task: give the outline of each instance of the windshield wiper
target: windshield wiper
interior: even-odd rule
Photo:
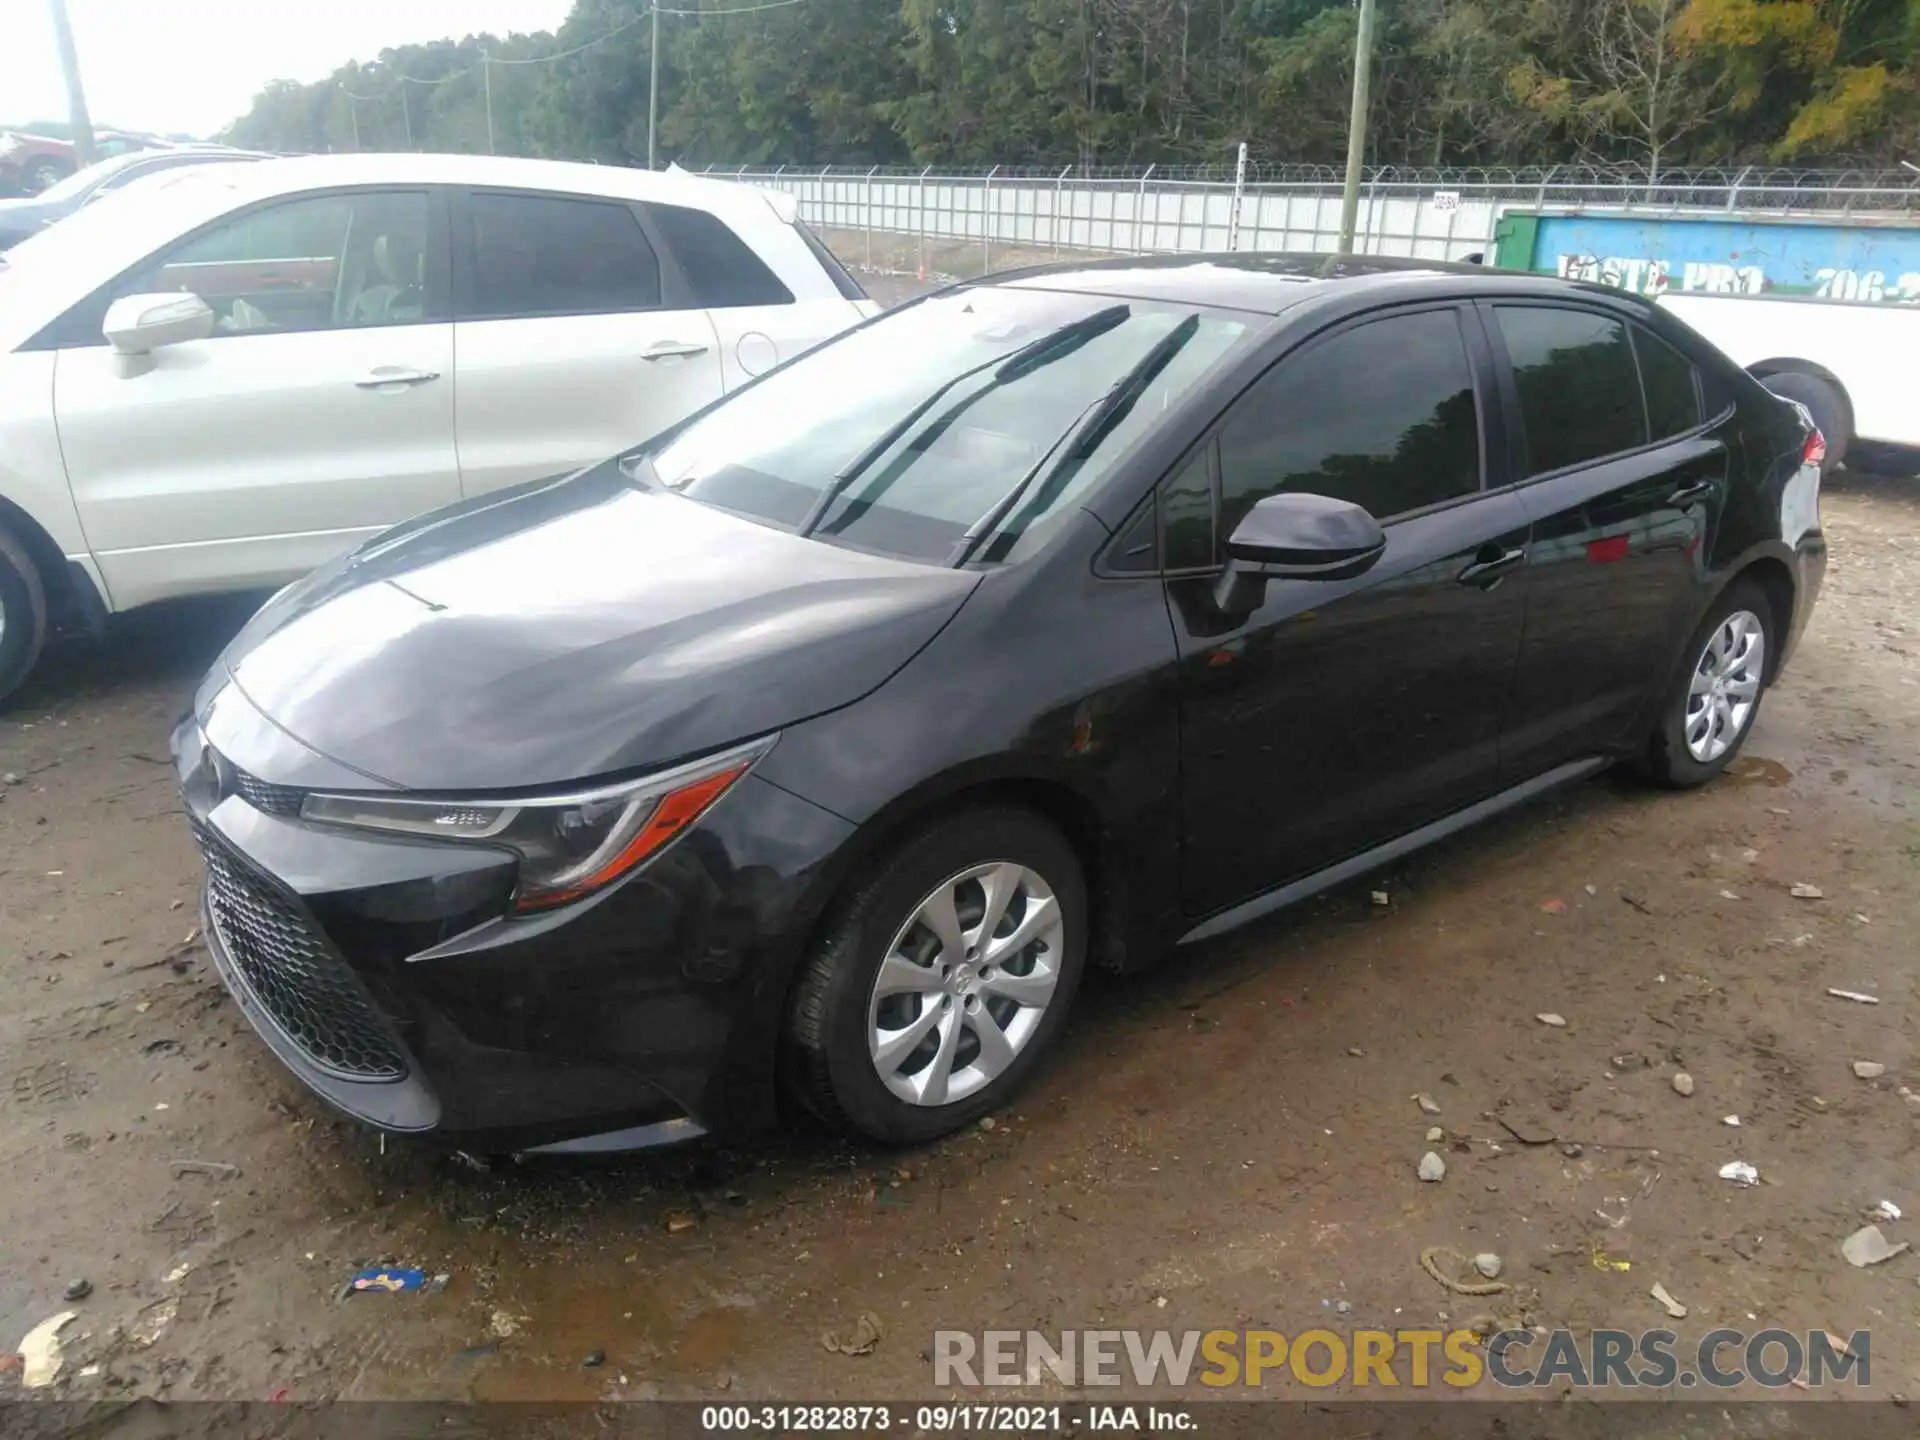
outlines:
[[[1004,357],[996,357],[952,376],[840,469],[806,513],[796,530],[800,536],[810,535],[831,506],[884,453],[960,383],[990,369],[995,371],[995,385],[1018,379],[1059,355],[1064,347],[1077,347],[1127,321],[1131,308],[1125,304],[1109,307],[1051,331]]]
[[[1065,475],[1073,461],[1086,459],[1131,410],[1148,387],[1198,331],[1198,315],[1189,315],[1152,346],[1144,356],[1103,395],[1095,400],[1001,499],[965,532],[947,560],[950,566],[964,564],[981,538],[991,533],[1007,516],[1036,478],[1046,472],[1050,480]],[[1052,463],[1056,453],[1062,457],[1057,465]]]

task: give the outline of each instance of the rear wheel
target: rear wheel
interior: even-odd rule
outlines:
[[[1771,393],[1799,402],[1807,408],[1826,443],[1826,459],[1822,466],[1823,477],[1843,460],[1852,441],[1849,407],[1843,393],[1832,383],[1814,375],[1798,371],[1788,371],[1762,377],[1761,382]]]
[[[26,173],[27,187],[31,193],[37,194],[49,188],[69,174],[70,170],[59,162],[45,159],[29,167]]]
[[[1674,788],[1689,788],[1706,783],[1724,770],[1743,746],[1755,720],[1778,641],[1778,631],[1767,596],[1756,582],[1741,579],[1728,587],[1689,642],[1686,665],[1672,683],[1642,766],[1652,779]]]
[[[802,1101],[825,1120],[883,1142],[912,1144],[950,1132],[1004,1104],[1034,1070],[1063,1022],[1080,978],[1087,945],[1087,900],[1082,870],[1071,847],[1053,827],[1025,810],[989,809],[949,816],[899,849],[852,894],[806,964],[789,1021],[795,1087]]]
[[[9,531],[0,527],[0,704],[19,686],[36,662],[46,638],[47,602],[40,573],[22,543]]]

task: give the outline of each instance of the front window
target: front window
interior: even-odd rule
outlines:
[[[1247,330],[1243,320],[1169,304],[1040,290],[982,287],[927,299],[855,331],[747,389],[646,456],[656,479],[683,495],[830,542],[939,563],[1017,558],[1036,546],[1145,431],[1193,389]]]

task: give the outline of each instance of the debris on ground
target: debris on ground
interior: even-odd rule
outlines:
[[[70,1303],[82,1301],[90,1296],[94,1288],[90,1280],[83,1277],[71,1280],[64,1289],[63,1298]]]
[[[1872,1212],[1878,1219],[1889,1221],[1896,1221],[1902,1219],[1902,1212],[1899,1206],[1888,1200],[1883,1199],[1877,1202]]]
[[[829,1352],[850,1356],[862,1356],[872,1353],[882,1337],[883,1329],[879,1316],[872,1312],[863,1312],[851,1326],[839,1332],[830,1330],[822,1333],[821,1340],[823,1348]]]
[[[997,1122],[994,1116],[986,1116],[981,1119],[979,1123],[979,1127],[982,1131],[989,1132],[993,1131],[996,1127]]]
[[[1499,1278],[1503,1265],[1500,1255],[1490,1252],[1483,1252],[1472,1257],[1474,1268],[1485,1278],[1491,1280]]]
[[[1556,1028],[1564,1028],[1568,1022],[1561,1015],[1551,1012],[1544,1012],[1536,1015],[1536,1019],[1541,1023]]]
[[[1852,1063],[1852,1071],[1859,1079],[1868,1080],[1878,1078],[1885,1073],[1886,1067],[1883,1063],[1861,1060],[1857,1060]]]
[[[1565,901],[1557,898],[1544,901],[1540,907],[1544,913],[1553,914],[1561,914],[1565,909]]]
[[[1739,1128],[1741,1124],[1740,1117],[1736,1114],[1728,1114],[1721,1119],[1723,1124],[1730,1127]]]
[[[1734,1182],[1743,1186],[1753,1186],[1759,1184],[1759,1175],[1757,1169],[1748,1162],[1736,1160],[1723,1165],[1718,1172],[1720,1178]]]
[[[1689,1097],[1694,1093],[1695,1083],[1689,1072],[1678,1071],[1672,1076],[1671,1085],[1675,1092],[1684,1097]]]
[[[1445,1134],[1443,1127],[1433,1126],[1427,1130],[1425,1138],[1428,1143],[1438,1143],[1444,1140]]]
[[[1810,899],[1819,899],[1824,898],[1824,891],[1818,886],[1807,883],[1794,883],[1790,889],[1790,895],[1795,898]]]
[[[1390,905],[1390,897],[1388,892],[1383,890],[1373,890],[1371,894],[1371,903],[1377,907],[1384,907]]]
[[[1850,1235],[1842,1244],[1842,1255],[1855,1267],[1862,1268],[1888,1260],[1911,1248],[1907,1241],[1891,1245],[1877,1225],[1868,1225]]]
[[[191,1174],[203,1175],[222,1180],[230,1180],[240,1175],[239,1167],[230,1163],[195,1159],[180,1159],[169,1162],[176,1177]]]
[[[1366,1053],[1364,1049],[1358,1045],[1348,1046],[1347,1053],[1350,1057],[1357,1058],[1364,1058]]]
[[[1473,1296],[1482,1296],[1505,1293],[1509,1287],[1506,1283],[1489,1278],[1482,1279],[1470,1278],[1481,1273],[1475,1267],[1477,1257],[1471,1259],[1462,1252],[1447,1246],[1429,1246],[1420,1251],[1419,1263],[1428,1274],[1444,1287],[1456,1293]]]
[[[678,1233],[693,1227],[697,1224],[697,1219],[693,1214],[687,1211],[675,1211],[668,1214],[665,1223],[668,1233]]]
[[[1596,1242],[1590,1250],[1590,1263],[1595,1270],[1623,1273],[1631,1270],[1633,1264],[1630,1260],[1612,1257]]]
[[[1427,1115],[1437,1116],[1442,1113],[1441,1108],[1431,1095],[1425,1092],[1419,1092],[1412,1097],[1420,1110]]]
[[[1438,1182],[1443,1178],[1446,1172],[1445,1162],[1440,1155],[1432,1151],[1427,1151],[1418,1163],[1417,1172],[1418,1178],[1425,1182]]]
[[[377,1266],[360,1269],[343,1287],[342,1298],[354,1294],[374,1291],[397,1293],[419,1290],[428,1282],[424,1271],[418,1268]]]
[[[1569,1142],[1562,1147],[1562,1153],[1566,1158],[1573,1159],[1579,1158],[1583,1153],[1583,1146],[1576,1142]]]
[[[177,1316],[179,1302],[177,1297],[171,1297],[145,1308],[127,1331],[128,1340],[137,1348],[146,1348],[156,1343]]]
[[[57,1377],[63,1362],[60,1331],[75,1318],[76,1312],[68,1310],[53,1315],[32,1328],[22,1339],[16,1348],[22,1363],[21,1387],[30,1389],[43,1388],[52,1384]]]
[[[1829,987],[1826,993],[1831,996],[1863,1004],[1876,1005],[1880,1003],[1877,997],[1859,992],[1837,988]]]
[[[582,1362],[583,1368],[598,1368],[604,1365],[606,1357],[604,1350],[596,1349],[588,1352],[583,1358]]]
[[[1674,1319],[1685,1319],[1689,1313],[1687,1307],[1679,1302],[1665,1289],[1664,1285],[1656,1282],[1651,1288],[1650,1295],[1664,1307],[1670,1317]]]
[[[490,1316],[489,1327],[491,1334],[499,1339],[511,1338],[520,1332],[520,1319],[503,1309],[495,1309]]]

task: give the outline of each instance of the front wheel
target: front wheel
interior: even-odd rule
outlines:
[[[43,582],[35,563],[19,540],[5,528],[0,526],[0,707],[31,671],[43,647],[47,625],[47,602]]]
[[[1657,782],[1676,788],[1689,788],[1706,783],[1723,771],[1742,748],[1755,720],[1779,639],[1766,593],[1751,580],[1741,580],[1728,587],[1689,642],[1686,666],[1671,684],[1642,768]]]
[[[955,1130],[1005,1103],[1029,1076],[1058,1032],[1077,988],[1087,948],[1088,910],[1084,877],[1074,850],[1052,826],[1027,811],[993,808],[944,818],[896,851],[850,897],[807,962],[788,1023],[798,1098],[823,1119],[884,1143],[918,1143]]]

